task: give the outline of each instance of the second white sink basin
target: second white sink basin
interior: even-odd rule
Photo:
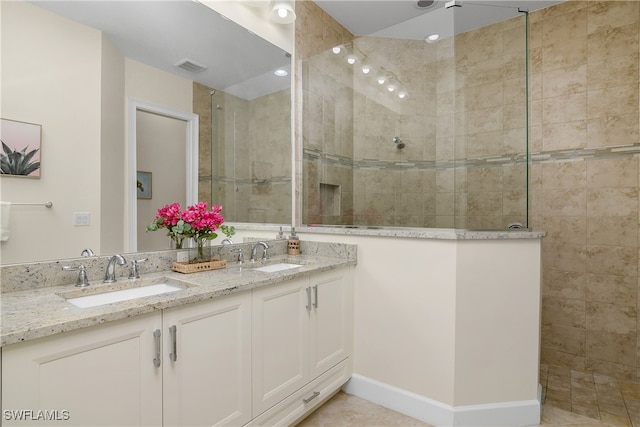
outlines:
[[[278,264],[273,264],[265,266],[254,268],[254,270],[264,272],[277,272],[291,269],[300,267],[302,266],[301,264],[283,263],[276,263]]]
[[[157,295],[174,292],[184,289],[184,288],[173,284],[161,283],[156,284],[100,293],[90,295],[68,298],[67,301],[78,307],[85,308],[98,306],[112,303],[125,301],[143,297],[147,297]]]

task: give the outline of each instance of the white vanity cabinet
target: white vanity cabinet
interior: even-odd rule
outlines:
[[[172,308],[163,312],[164,356],[163,364],[164,382],[163,405],[165,426],[243,425],[251,420],[251,296],[249,292],[225,296],[209,301]]]
[[[2,348],[2,424],[6,426],[13,425],[44,425],[89,426],[93,425],[126,426],[140,425],[157,426],[162,424],[162,370],[154,365],[154,358],[158,357],[154,334],[161,326],[161,313],[155,313],[122,321],[118,321],[49,337],[12,345]]]
[[[8,346],[2,349],[2,388],[3,422],[11,426],[14,416],[4,411],[35,410],[21,416],[37,425],[44,425],[38,410],[50,411],[43,416],[53,417],[53,424],[81,426],[103,425],[116,426],[135,426],[242,425],[251,420],[251,350],[251,293],[239,293],[199,303],[182,306],[143,316]],[[28,426],[23,420],[15,423]]]
[[[2,348],[2,425],[126,426],[277,425],[291,424],[337,391],[351,376],[352,316],[352,289],[351,268],[347,267],[302,277],[208,300],[7,346]]]
[[[309,277],[292,280],[281,284],[254,290],[252,323],[253,327],[253,412],[258,415],[270,408],[309,382],[309,313],[306,307],[307,302],[306,291],[309,287]]]
[[[335,392],[349,377],[351,372],[349,356],[352,343],[352,314],[350,268],[343,268],[289,281],[279,285],[256,289],[253,293],[253,407],[254,415],[262,414],[252,421],[253,425],[282,425],[291,423]]]

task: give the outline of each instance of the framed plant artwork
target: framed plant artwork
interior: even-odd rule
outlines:
[[[1,142],[0,159],[0,176],[12,176],[34,178],[40,178],[41,172],[41,125],[6,119],[0,119],[0,138]]]
[[[137,199],[152,199],[152,172],[137,171]]]

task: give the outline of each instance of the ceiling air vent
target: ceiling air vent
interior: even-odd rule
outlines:
[[[197,73],[205,70],[207,67],[192,60],[186,58],[184,59],[183,59],[174,65],[186,71],[193,73]]]

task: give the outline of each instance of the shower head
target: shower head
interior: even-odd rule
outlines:
[[[402,142],[399,137],[395,137],[394,136],[393,141],[396,145],[396,148],[401,149],[402,149],[405,147],[405,143]]]

